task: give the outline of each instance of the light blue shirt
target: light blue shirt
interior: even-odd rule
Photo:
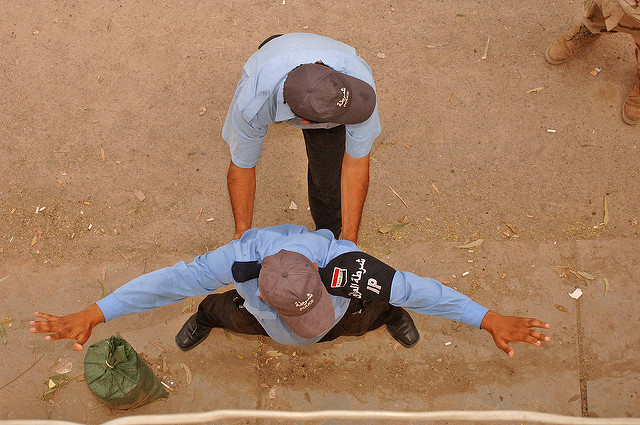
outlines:
[[[346,252],[361,251],[354,243],[344,240],[336,240],[329,230],[320,230],[311,232],[301,225],[282,225],[262,229],[254,228],[246,231],[240,239],[197,257],[189,264],[184,262],[143,275],[122,286],[97,303],[107,321],[127,314],[146,311],[180,301],[187,297],[206,295],[225,285],[234,284],[237,291],[245,299],[244,306],[261,324],[272,339],[284,345],[308,345],[319,341],[325,334],[309,339],[301,337],[292,332],[279,316],[277,312],[261,299],[257,278],[244,282],[235,282],[232,275],[232,264],[237,261],[258,261],[283,249],[300,253],[322,268],[332,259]],[[408,309],[423,314],[436,315],[469,324],[478,328],[488,309],[476,303],[466,296],[432,279],[420,277],[412,273],[396,271],[392,281],[390,304]],[[334,327],[347,311],[350,299],[331,295],[335,313]]]
[[[267,133],[268,125],[278,122],[286,122],[297,127],[305,128],[283,99],[283,86],[288,73],[299,65],[320,61],[337,71],[362,80],[375,89],[371,68],[356,53],[355,49],[338,41],[322,36],[306,33],[293,33],[283,35],[270,41],[252,55],[243,67],[241,79],[238,84],[222,130],[222,137],[229,144],[232,160],[235,165],[242,168],[251,168],[256,165],[262,146],[262,142]],[[370,151],[374,140],[381,132],[377,105],[372,114],[365,122],[346,126],[346,153],[355,158],[365,157]]]

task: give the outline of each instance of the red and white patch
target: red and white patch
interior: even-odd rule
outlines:
[[[334,288],[338,288],[343,287],[346,285],[347,281],[347,269],[343,269],[338,267],[334,267],[334,269],[331,283],[331,287]]]

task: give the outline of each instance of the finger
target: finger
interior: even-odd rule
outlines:
[[[531,330],[529,333],[531,336],[541,341],[545,341],[546,342],[550,341],[551,338],[537,331]]]
[[[82,351],[83,349],[83,345],[77,342],[75,342],[73,348],[77,351]]]
[[[520,341],[528,343],[534,345],[540,345],[540,341],[537,339],[529,335],[522,335],[518,338],[513,340],[516,341]]]
[[[34,315],[37,317],[47,320],[55,320],[59,318],[58,316],[51,315],[44,313],[39,312],[35,312]]]
[[[503,351],[510,357],[512,358],[514,355],[514,351],[512,347],[504,340],[500,339],[502,340],[496,341],[495,341],[497,346]]]
[[[63,323],[60,321],[30,321],[29,323],[32,327],[30,332],[37,333],[56,332],[63,328]]]
[[[60,333],[58,332],[56,332],[49,335],[45,336],[45,340],[49,341],[53,341],[62,339],[62,337]]]
[[[527,319],[527,326],[530,327],[536,327],[549,329],[550,328],[550,324],[543,322],[537,319],[529,318],[531,319]]]
[[[49,322],[34,321],[30,321],[29,324],[33,327],[29,328],[32,333],[44,333],[49,332],[53,330],[52,324]]]
[[[508,349],[510,348],[505,340],[501,338],[494,338],[494,342],[498,348],[508,354]]]
[[[91,332],[87,333],[89,334],[83,334],[79,335],[76,339],[75,337],[76,343],[77,344],[82,347],[87,341],[89,338],[91,334]]]

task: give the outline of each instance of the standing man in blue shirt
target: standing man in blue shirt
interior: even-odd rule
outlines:
[[[392,336],[406,348],[418,343],[419,333],[405,308],[417,313],[435,315],[462,322],[488,331],[499,348],[513,358],[514,352],[510,342],[524,341],[537,346],[550,339],[532,327],[550,328],[548,324],[535,319],[500,315],[480,305],[464,295],[434,280],[394,269],[360,250],[351,241],[337,240],[325,229],[312,232],[301,226],[284,225],[261,229],[251,228],[239,239],[196,258],[189,265],[184,262],[140,276],[80,312],[60,317],[42,313],[34,313],[44,321],[30,321],[32,333],[49,333],[46,340],[75,339],[75,349],[81,350],[96,325],[129,313],[141,312],[179,301],[189,296],[209,295],[200,303],[197,313],[190,317],[176,336],[176,342],[182,350],[189,350],[205,340],[212,328],[221,327],[238,333],[267,335],[279,343],[287,345],[305,345],[332,340],[343,335],[360,335],[385,325]],[[217,289],[233,283],[236,289],[222,293],[210,294]]]
[[[311,213],[317,229],[329,229],[335,236],[356,242],[363,207],[369,185],[369,155],[374,139],[382,132],[376,104],[375,87],[370,67],[356,53],[354,48],[329,38],[309,33],[295,33],[269,37],[245,64],[222,130],[222,137],[229,144],[231,156],[227,177],[228,189],[235,221],[235,240],[251,227],[256,186],[255,168],[269,124],[283,122],[302,129],[308,158],[308,194]]]

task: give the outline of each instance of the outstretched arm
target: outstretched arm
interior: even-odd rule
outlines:
[[[363,207],[368,190],[369,180],[369,155],[359,158],[352,157],[345,152],[342,165],[341,184],[341,203],[342,225],[342,238],[357,243],[357,238]]]
[[[230,199],[235,222],[235,233],[232,240],[239,239],[245,231],[251,228],[254,204],[256,184],[255,167],[246,169],[238,167],[232,162],[230,162],[227,177],[227,182]]]
[[[506,353],[509,357],[513,357],[515,352],[509,343],[518,341],[527,342],[536,346],[540,346],[542,341],[549,342],[551,338],[538,331],[531,329],[535,327],[549,329],[550,325],[537,319],[512,316],[504,316],[489,310],[481,322],[481,328],[488,331],[491,335],[497,347]]]
[[[63,339],[75,339],[74,349],[78,350],[82,350],[84,345],[91,335],[93,328],[97,325],[105,321],[104,315],[96,303],[79,312],[63,316],[55,316],[44,313],[36,312],[35,316],[45,321],[31,321],[28,323],[32,326],[30,330],[33,333],[50,333],[44,339],[51,341]]]
[[[402,272],[396,271],[392,282],[391,293],[389,302],[393,305],[403,307],[422,314],[433,314],[449,319],[462,322],[488,331],[492,336],[496,345],[508,355],[513,358],[515,352],[509,344],[518,341],[523,341],[538,346],[543,342],[548,342],[550,338],[538,331],[531,329],[535,327],[549,329],[550,325],[536,319],[511,316],[503,316],[488,309],[475,302],[468,297],[448,287],[433,279],[421,277],[409,272]]]
[[[77,313],[61,316],[56,316],[36,311],[35,316],[45,321],[30,321],[32,333],[50,333],[45,339],[50,341],[68,338],[77,341],[73,348],[80,350],[91,334],[94,327],[98,324],[127,314],[147,311],[182,300],[187,297],[207,295],[222,286],[233,282],[231,269],[234,259],[233,246],[229,244],[197,257],[190,264],[180,262],[173,266],[154,271],[135,278],[96,303]]]

